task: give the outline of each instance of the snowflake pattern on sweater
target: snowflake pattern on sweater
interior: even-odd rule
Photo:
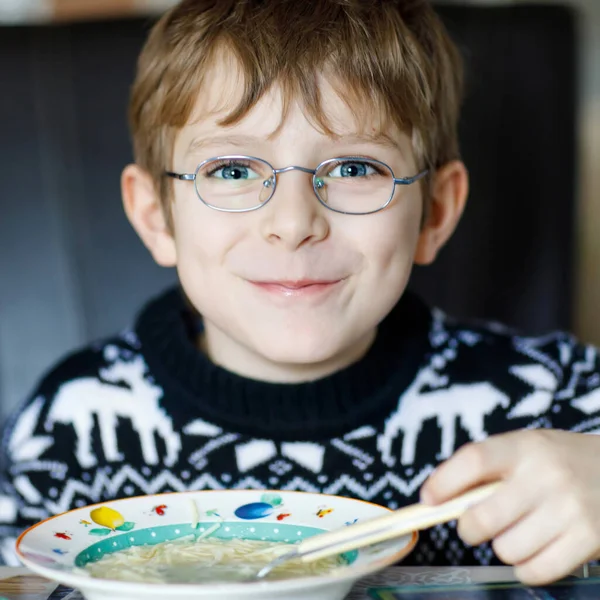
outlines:
[[[439,311],[433,311],[426,355],[407,389],[397,390],[385,418],[367,422],[334,438],[283,441],[240,433],[222,424],[203,419],[163,390],[149,369],[137,335],[132,331],[71,356],[41,382],[37,390],[7,425],[2,442],[3,474],[0,502],[0,533],[5,541],[2,551],[5,562],[14,563],[13,544],[17,534],[32,523],[70,509],[115,498],[171,491],[235,488],[298,490],[350,496],[395,508],[417,501],[419,488],[436,466],[463,444],[514,429],[554,428],[592,434],[600,432],[600,363],[596,348],[580,345],[569,335],[557,333],[541,337],[522,337],[495,325],[465,325],[451,321]],[[496,564],[497,560],[488,544],[471,549],[457,537],[454,523],[425,531],[407,564],[432,565]]]

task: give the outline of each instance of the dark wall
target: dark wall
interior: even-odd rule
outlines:
[[[150,23],[133,20],[41,28],[0,28],[0,413],[18,402],[45,368],[72,347],[126,326],[135,310],[148,296],[176,279],[174,273],[156,268],[120,212],[119,171],[131,158],[125,112],[136,56]],[[472,175],[471,202],[457,234],[432,268],[417,270],[413,284],[427,299],[452,313],[498,319],[531,331],[570,326],[573,216],[574,212],[575,39],[573,14],[563,8],[535,6],[489,8],[445,6],[439,10],[464,52],[468,67],[468,94],[461,129],[464,156]]]
[[[571,327],[573,256],[573,237],[575,201],[577,51],[575,14],[563,7],[515,6],[497,8],[445,7],[439,10],[464,52],[467,63],[467,95],[461,127],[461,141],[465,161],[471,173],[471,192],[469,204],[459,229],[434,266],[416,274],[414,285],[430,299],[455,314],[498,319],[532,332]]]

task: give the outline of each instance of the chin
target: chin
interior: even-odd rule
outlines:
[[[332,339],[322,333],[311,339],[298,339],[291,336],[286,340],[281,339],[266,340],[262,338],[256,348],[260,354],[272,362],[281,364],[292,365],[314,365],[327,362],[340,354],[341,348],[336,344],[332,344]],[[325,344],[324,340],[330,340]]]

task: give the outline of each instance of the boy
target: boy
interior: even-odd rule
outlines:
[[[115,497],[172,490],[236,487],[299,489],[354,496],[395,508],[417,501],[440,502],[484,481],[501,480],[500,489],[453,525],[424,532],[408,564],[487,564],[500,560],[517,566],[517,574],[528,583],[545,583],[600,555],[600,439],[593,435],[600,417],[600,376],[597,352],[560,333],[532,339],[493,326],[456,323],[405,291],[413,263],[430,264],[453,232],[464,208],[468,185],[466,169],[460,161],[456,133],[460,99],[460,60],[444,29],[425,0],[263,0],[184,0],[156,25],[141,55],[130,106],[136,163],[124,169],[122,184],[125,212],[158,264],[177,268],[181,287],[151,301],[140,313],[132,330],[72,355],[47,375],[7,428],[4,440],[3,536],[9,537],[33,522],[71,508]]]

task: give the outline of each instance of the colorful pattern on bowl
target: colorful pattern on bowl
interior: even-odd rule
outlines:
[[[100,541],[88,547],[75,557],[75,566],[83,567],[90,562],[100,560],[104,555],[136,546],[146,546],[178,539],[192,535],[199,536],[203,534],[210,528],[214,526],[214,522],[200,522],[195,529],[189,524],[162,525],[157,527],[136,530],[126,534],[122,534]],[[290,543],[292,544],[325,531],[320,528],[308,527],[297,525],[257,523],[250,527],[246,523],[228,522],[223,522],[220,527],[210,535],[210,539],[240,539]],[[358,551],[343,554],[346,563],[350,564],[357,559]]]
[[[266,492],[247,490],[212,491],[184,492],[121,499],[74,510],[46,520],[27,530],[17,541],[17,553],[28,567],[46,577],[53,578],[88,591],[92,597],[110,598],[117,585],[133,597],[153,589],[158,596],[164,591],[158,583],[153,585],[115,582],[87,577],[78,572],[79,568],[107,554],[133,546],[150,545],[191,535],[199,536],[211,529],[215,529],[211,536],[223,539],[236,538],[296,543],[313,535],[351,525],[390,512],[385,507],[347,498],[300,492]],[[415,534],[382,544],[345,554],[347,566],[340,567],[330,575],[267,583],[282,589],[300,589],[311,581],[342,586],[343,581],[353,580],[397,562],[413,549],[416,539]],[[209,586],[203,585],[203,595]]]

